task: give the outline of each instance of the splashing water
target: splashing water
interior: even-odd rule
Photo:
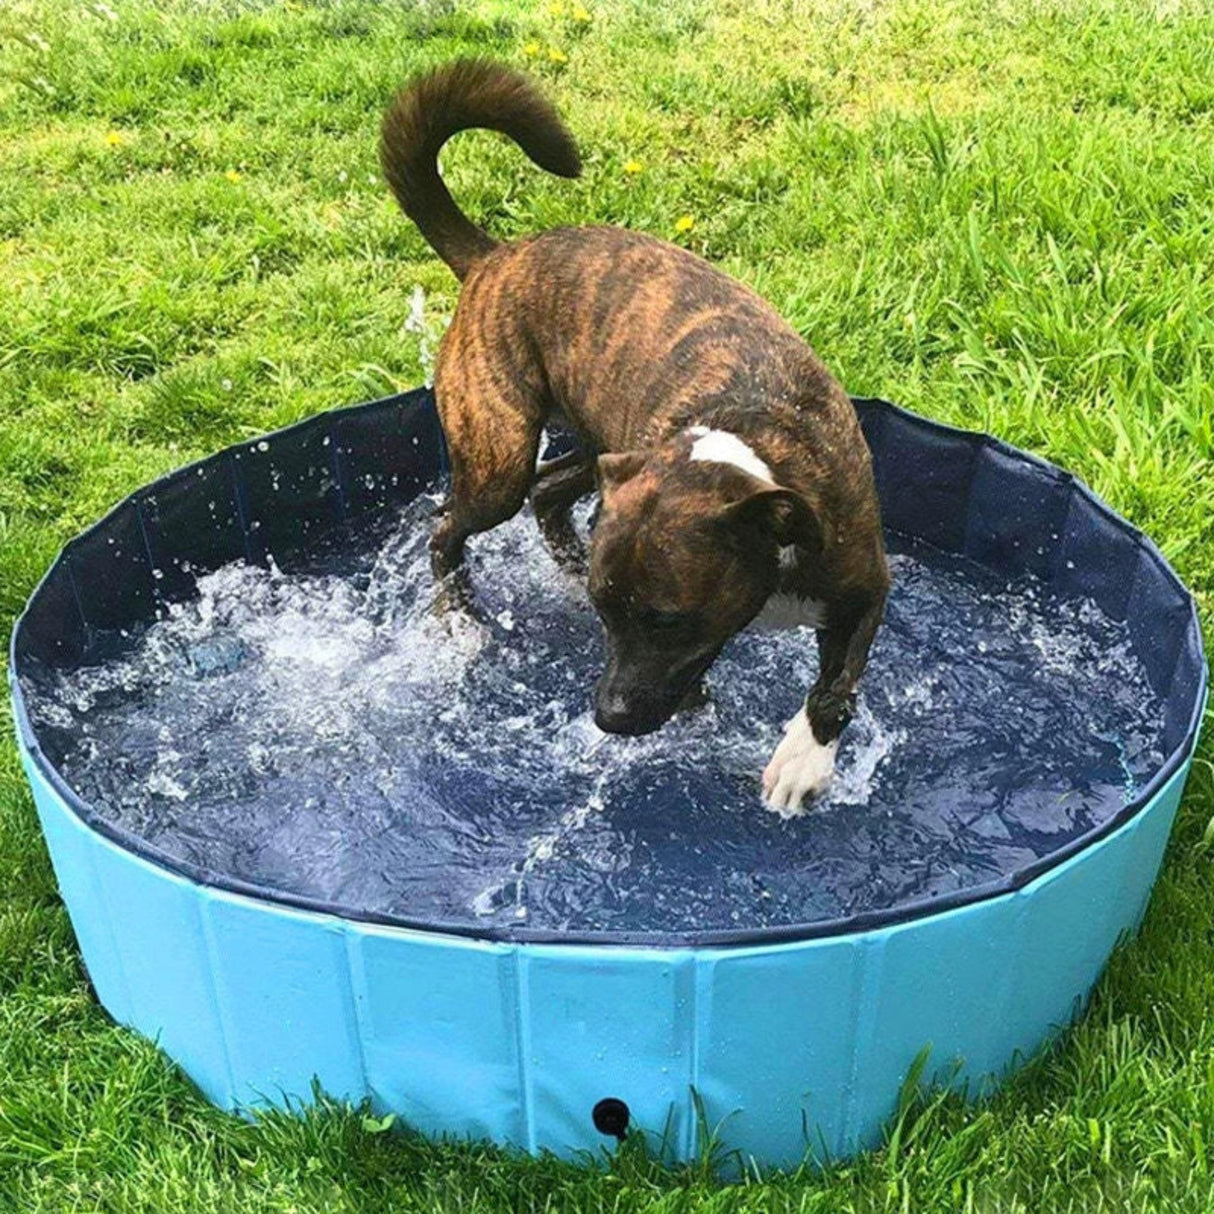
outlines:
[[[403,323],[404,332],[417,337],[419,362],[423,375],[423,381],[426,387],[432,387],[437,355],[437,343],[441,337],[444,326],[441,322],[429,320],[426,310],[426,294],[421,284],[414,286],[410,302],[410,310]]]
[[[803,817],[784,821],[761,805],[758,776],[815,674],[812,632],[742,633],[710,672],[710,703],[642,739],[611,738],[593,726],[590,696],[604,657],[599,627],[583,589],[558,572],[526,515],[473,542],[469,564],[485,622],[434,616],[426,547],[433,498],[423,498],[373,533],[340,534],[289,572],[237,563],[198,579],[198,595],[126,642],[118,656],[26,685],[36,728],[67,779],[99,812],[174,856],[247,881],[363,911],[474,926],[512,924],[567,930],[693,930],[792,924],[880,909],[996,880],[1113,816],[1160,763],[1159,708],[1123,630],[1088,600],[1057,602],[1031,579],[1010,586],[971,563],[912,545],[893,557],[894,588],[830,792]]]

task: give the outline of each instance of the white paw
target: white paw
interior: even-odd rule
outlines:
[[[803,812],[802,803],[806,795],[819,793],[829,784],[834,772],[838,739],[823,745],[815,737],[803,710],[787,723],[784,736],[763,773],[762,782],[764,795],[769,808],[786,818],[796,816]]]

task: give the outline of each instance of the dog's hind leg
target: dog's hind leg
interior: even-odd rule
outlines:
[[[538,524],[549,548],[557,562],[567,572],[577,575],[584,574],[586,567],[586,551],[572,523],[571,511],[574,504],[593,489],[595,484],[594,459],[576,450],[549,462],[539,467],[531,491],[531,500]]]

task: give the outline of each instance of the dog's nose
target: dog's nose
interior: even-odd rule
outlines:
[[[632,724],[633,715],[625,701],[613,700],[597,702],[595,709],[595,724],[601,730],[609,733],[629,735],[637,732]]]
[[[597,699],[595,710],[595,722],[599,729],[609,733],[630,736],[639,736],[650,733],[659,728],[669,714],[656,710],[653,705],[635,703],[623,697],[608,694]]]

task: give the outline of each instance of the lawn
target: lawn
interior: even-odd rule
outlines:
[[[590,0],[533,5],[504,0],[246,5],[227,0],[11,0],[0,8],[0,626],[2,637],[60,543],[123,494],[176,465],[259,430],[421,382],[456,283],[389,201],[374,155],[378,115],[395,84],[413,70],[471,51],[534,68],[582,142],[586,174],[575,184],[545,177],[503,140],[464,135],[444,157],[455,197],[501,237],[577,221],[611,221],[682,241],[758,288],[804,333],[854,393],[883,395],[947,421],[987,429],[1070,467],[1159,542],[1211,616],[1214,577],[1214,36],[1205,4],[998,0]],[[703,1167],[671,1172],[646,1158],[640,1143],[584,1166],[524,1160],[473,1145],[430,1145],[336,1105],[250,1124],[212,1110],[151,1045],[112,1025],[88,991],[4,717],[0,746],[0,1211],[550,1211],[1207,1210],[1214,1208],[1214,881],[1214,767],[1208,740],[1197,763],[1142,935],[1117,955],[1083,1023],[980,1110],[937,1099],[908,1109],[887,1149],[845,1166],[720,1188]]]

